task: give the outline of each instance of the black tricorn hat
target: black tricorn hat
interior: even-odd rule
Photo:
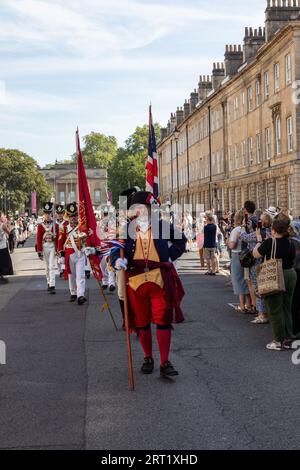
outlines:
[[[67,205],[66,210],[67,215],[70,216],[76,216],[78,215],[78,211],[76,202],[74,202],[72,203]]]
[[[131,202],[133,195],[140,191],[140,188],[136,186],[135,187],[129,188],[125,190],[120,193],[120,197],[126,197],[127,199],[127,209],[129,209],[132,203]]]
[[[131,205],[141,204],[150,206],[153,205],[160,205],[160,203],[159,199],[155,197],[152,193],[145,191],[140,191],[132,195],[131,200]]]
[[[59,214],[64,214],[65,210],[64,206],[60,204],[56,205],[56,213]]]
[[[44,202],[42,208],[43,208],[43,212],[46,213],[51,213],[53,209],[53,203],[51,202]]]

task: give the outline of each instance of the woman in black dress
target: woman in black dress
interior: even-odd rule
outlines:
[[[8,246],[8,239],[10,232],[10,228],[6,221],[2,218],[0,221],[0,283],[7,283],[8,279],[4,278],[4,276],[13,275],[13,268],[11,259]]]

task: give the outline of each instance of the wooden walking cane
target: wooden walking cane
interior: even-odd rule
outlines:
[[[123,280],[124,302],[124,316],[126,333],[126,337],[128,356],[128,364],[130,380],[130,385],[131,391],[134,391],[135,387],[134,381],[134,377],[132,359],[132,352],[130,335],[129,328],[129,324],[128,301],[127,284],[126,279],[126,272],[123,268],[123,277],[122,282]],[[124,259],[125,257],[124,252],[124,248],[120,250],[121,258]]]

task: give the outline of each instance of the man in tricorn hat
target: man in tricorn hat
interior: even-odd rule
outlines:
[[[127,278],[129,307],[130,311],[130,328],[137,332],[144,354],[144,362],[140,371],[145,374],[151,374],[154,368],[151,323],[156,324],[156,333],[160,354],[160,374],[164,377],[173,377],[179,374],[169,360],[169,354],[171,342],[172,323],[176,321],[175,311],[184,295],[184,291],[177,273],[172,262],[180,257],[185,251],[186,239],[182,233],[175,230],[173,226],[158,219],[160,211],[156,210],[157,218],[151,216],[151,207],[159,208],[159,202],[150,192],[140,191],[130,196],[131,213],[135,212],[136,218],[127,223],[127,236],[125,248],[125,259],[121,257],[120,252],[115,252],[111,257],[111,264],[118,270],[126,270]]]
[[[54,224],[52,219],[53,203],[49,202],[43,203],[43,221],[38,225],[37,230],[36,242],[37,250],[38,255],[40,259],[45,261],[47,283],[48,287],[49,294],[55,294],[56,255],[56,249],[57,235],[56,228]]]
[[[80,233],[78,227],[78,212],[77,205],[75,202],[67,205],[66,211],[69,221],[68,225],[64,225],[59,235],[58,246],[58,251],[61,257],[65,257],[65,279],[69,281],[69,285],[71,296],[69,301],[74,302],[77,300],[78,305],[82,305],[86,302],[85,293],[85,287],[86,283],[85,276],[85,261],[86,259],[84,251],[85,240],[86,234]]]

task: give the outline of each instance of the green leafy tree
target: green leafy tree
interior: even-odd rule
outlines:
[[[125,143],[125,147],[127,151],[134,155],[141,154],[139,155],[147,156],[148,149],[149,133],[149,127],[146,123],[144,126],[137,126],[133,134],[127,139]],[[155,123],[154,126],[156,138],[156,143],[159,139],[160,135],[160,125],[157,123]]]
[[[82,151],[83,156],[85,164],[89,168],[102,168],[107,169],[109,165],[117,153],[118,147],[117,141],[115,137],[111,136],[107,136],[101,133],[92,132],[83,138],[84,144]],[[72,157],[75,162],[77,157],[75,153]]]
[[[108,168],[108,183],[110,191],[112,191],[114,204],[117,203],[120,192],[127,187],[138,186],[142,189],[145,188],[146,172],[146,164],[148,153],[148,149],[149,129],[147,124],[141,127],[137,127],[132,135],[126,140],[124,148],[119,148],[117,154],[112,160]],[[159,124],[155,124],[156,139],[158,140],[160,132],[160,128]]]
[[[49,199],[51,195],[51,189],[44,177],[39,171],[37,163],[33,158],[18,150],[8,149],[0,149],[0,196],[2,199],[2,206],[4,207],[3,202],[4,198],[7,202],[7,209],[9,206],[11,210],[15,210],[20,209],[29,203],[32,192],[36,191],[39,202]]]

